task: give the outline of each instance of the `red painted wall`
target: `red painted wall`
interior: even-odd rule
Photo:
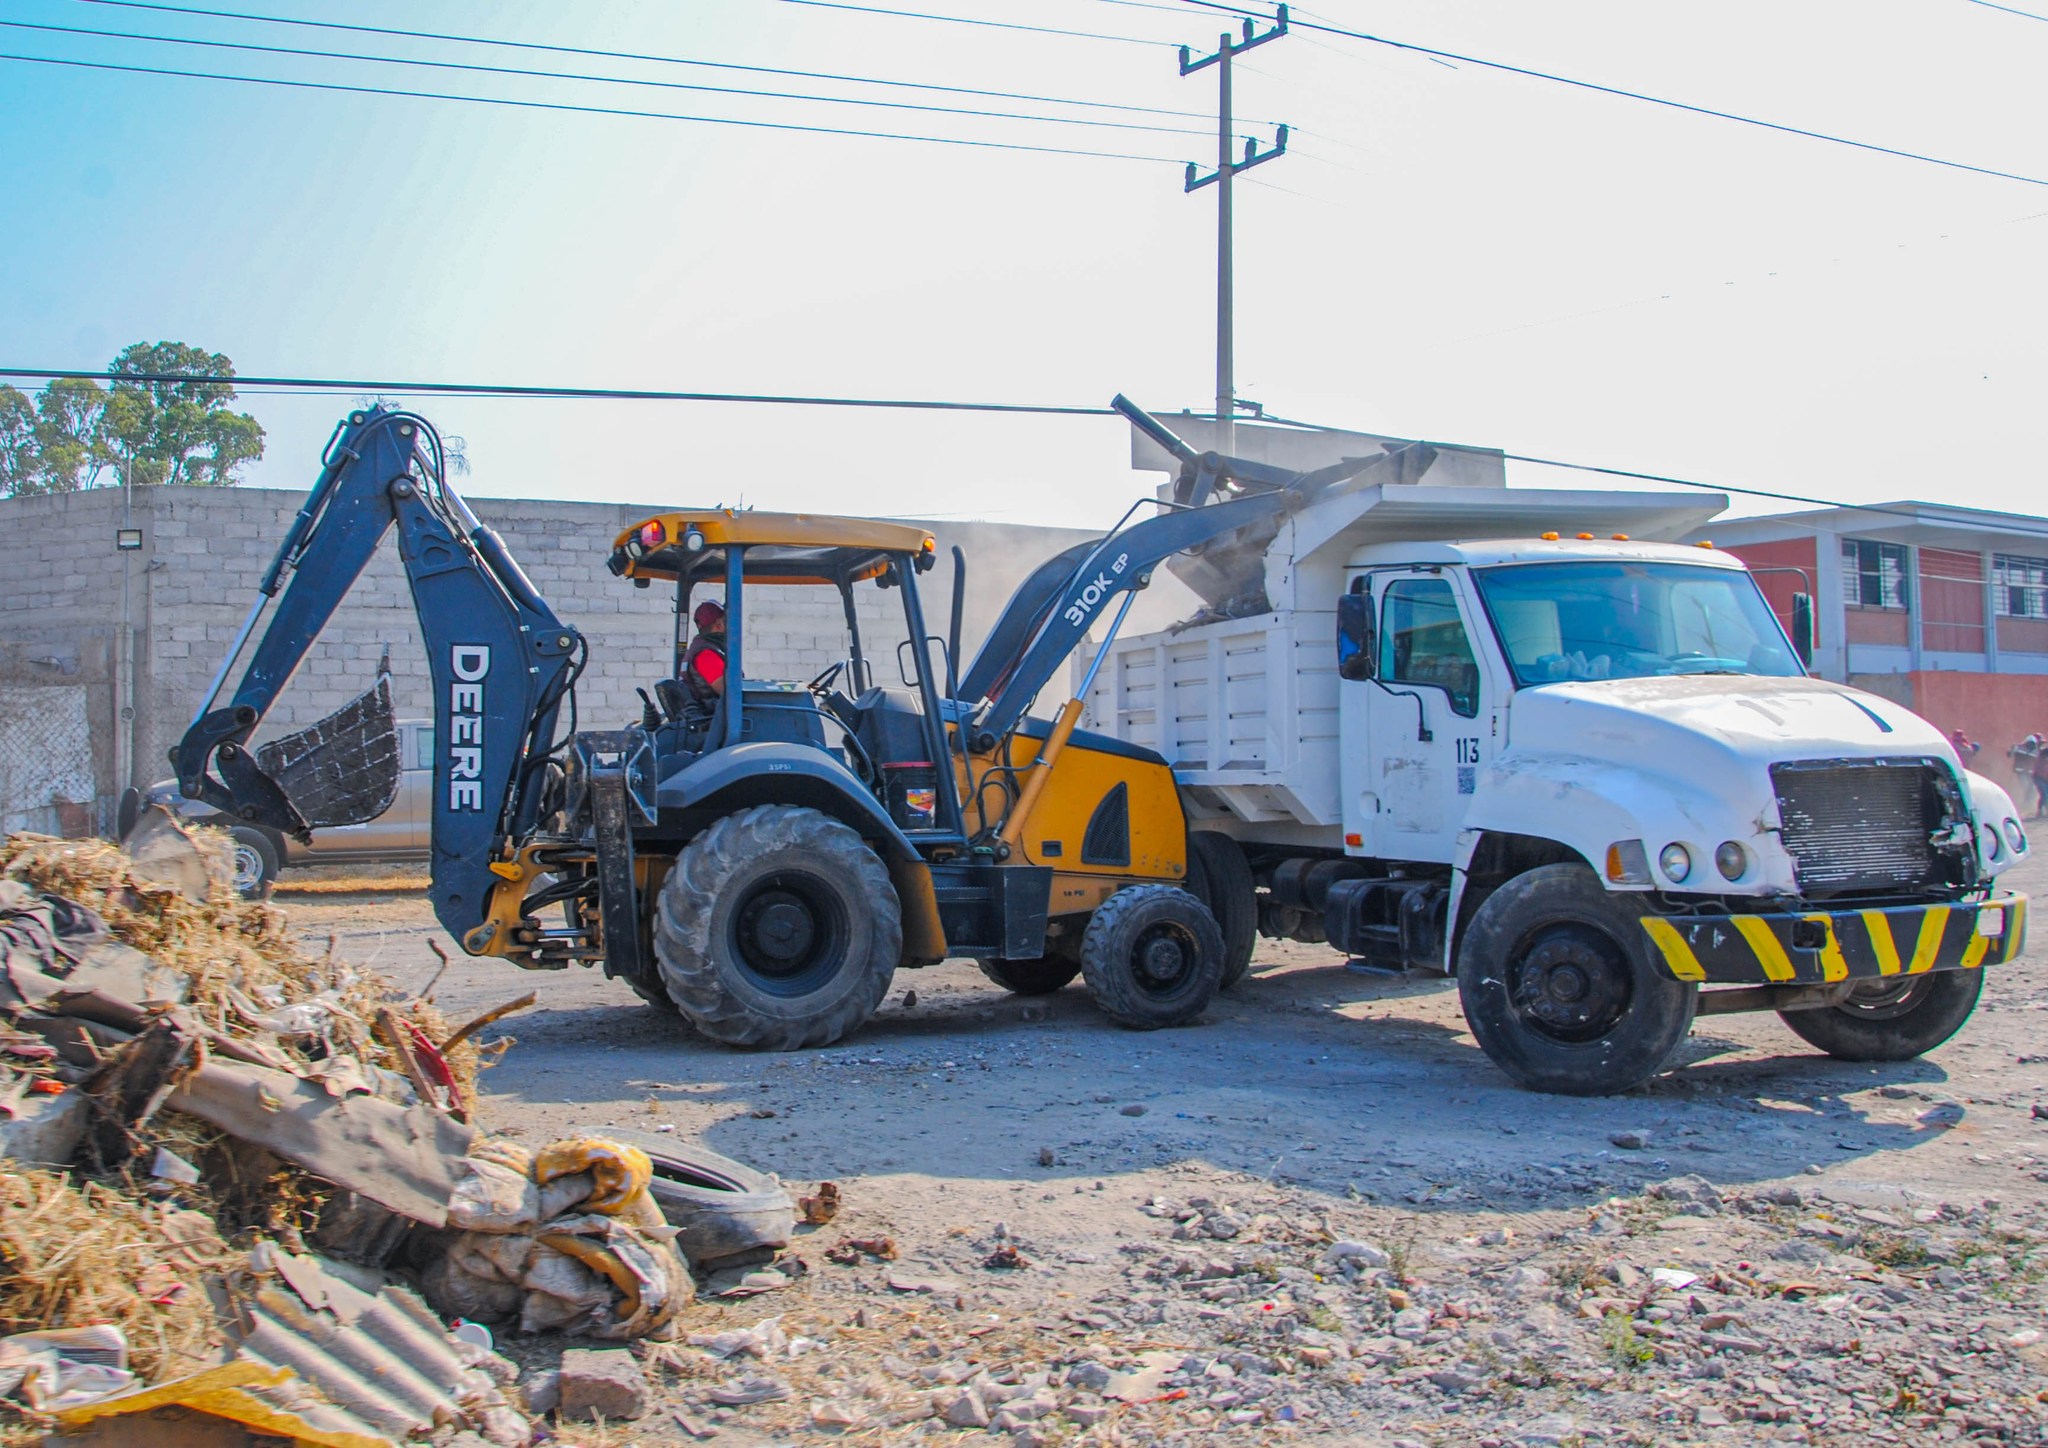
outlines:
[[[1921,671],[1892,677],[1910,682],[1913,710],[1946,733],[1959,727],[1983,749],[1968,762],[1973,769],[2001,782],[2031,812],[2032,796],[2013,771],[2007,751],[2030,732],[2048,736],[2048,675],[1990,674],[1949,671]]]
[[[1923,648],[1930,650],[1981,654],[1984,650],[1984,559],[1982,553],[1922,547],[1919,551]]]

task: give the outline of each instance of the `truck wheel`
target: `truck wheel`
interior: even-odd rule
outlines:
[[[1198,831],[1190,834],[1190,888],[1207,906],[1219,925],[1224,943],[1222,976],[1219,989],[1231,989],[1248,971],[1257,936],[1258,914],[1254,878],[1240,847],[1230,837],[1215,831]]]
[[[733,1045],[785,1051],[834,1042],[866,1021],[882,1001],[902,950],[900,906],[883,863],[852,828],[813,809],[767,805],[742,810],[715,822],[682,851],[658,892],[655,942],[661,977],[681,1013],[705,1035]]]
[[[1487,898],[1471,921],[1459,951],[1457,975],[1464,1016],[1483,1050],[1498,1067],[1526,1088],[1555,1094],[1602,1095],[1628,1091],[1657,1074],[1688,1033],[1696,1004],[1695,989],[1670,977],[1651,960],[1640,924],[1642,908],[1632,897],[1607,892],[1586,866],[1553,863],[1508,880]]]
[[[234,887],[243,898],[253,900],[267,899],[271,893],[280,869],[278,847],[261,831],[248,825],[235,825],[228,830],[231,840],[231,878]]]
[[[1983,976],[1980,970],[1951,970],[1906,977],[1883,978],[1859,984],[1839,1006],[1811,1010],[1779,1012],[1786,1025],[1804,1040],[1837,1059],[1862,1062],[1895,1062],[1915,1058],[1949,1040],[1971,1015],[1981,992]]]
[[[1188,892],[1168,885],[1140,885],[1116,892],[1092,915],[1083,940],[1081,971],[1098,1004],[1114,1021],[1136,1030],[1186,1025],[1201,1014],[1220,985],[1223,956],[1223,934],[1206,906]]]
[[[1034,996],[1050,994],[1061,990],[1081,972],[1079,963],[1060,954],[1049,954],[1036,959],[1016,960],[979,959],[976,963],[984,976],[1000,988],[1019,995]]]

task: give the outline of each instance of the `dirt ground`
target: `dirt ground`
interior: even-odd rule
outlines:
[[[2048,1441],[2047,1066],[2043,948],[1988,974],[1982,1005],[1956,1040],[1922,1061],[1871,1068],[1816,1056],[1772,1015],[1702,1021],[1676,1069],[1628,1097],[1587,1100],[1529,1095],[1495,1072],[1465,1029],[1450,982],[1356,974],[1329,949],[1263,942],[1251,977],[1191,1029],[1142,1035],[1111,1026],[1079,985],[1035,1001],[1006,995],[965,962],[900,973],[884,1010],[852,1040],[789,1056],[741,1054],[705,1041],[592,970],[533,975],[460,955],[416,893],[284,893],[278,900],[303,936],[414,985],[433,975],[432,937],[454,958],[434,993],[456,1021],[532,988],[540,1002],[492,1031],[517,1038],[485,1080],[484,1123],[533,1144],[605,1123],[671,1132],[780,1175],[793,1189],[836,1180],[846,1208],[792,1246],[809,1273],[776,1292],[696,1308],[694,1335],[781,1320],[736,1357],[681,1344],[652,1351],[661,1405],[623,1437],[750,1444],[835,1435],[882,1443],[1005,1432],[1018,1443],[1307,1440],[1394,1445],[1745,1442]],[[828,1263],[827,1246],[890,1236],[900,1260]],[[2038,897],[2048,873],[2037,860],[2003,881]],[[1005,1246],[1029,1265],[985,1266]]]

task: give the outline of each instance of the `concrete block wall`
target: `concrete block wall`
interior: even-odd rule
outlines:
[[[293,491],[176,487],[136,489],[131,516],[146,542],[141,552],[117,553],[113,543],[125,513],[119,489],[0,501],[0,681],[86,683],[91,687],[94,754],[103,826],[123,786],[168,777],[167,751],[178,741],[256,598],[257,584],[305,496]],[[657,510],[642,505],[477,498],[473,502],[561,617],[589,638],[591,660],[577,693],[582,728],[611,728],[639,718],[638,689],[668,674],[673,635],[673,589],[637,589],[610,574],[604,563],[616,534]],[[431,714],[429,681],[406,580],[388,537],[319,637],[266,721],[265,736],[302,728],[352,698],[371,682],[380,655],[389,650],[397,706],[402,716]],[[942,637],[947,629],[954,543],[968,558],[969,588],[963,633],[969,658],[1019,578],[1039,561],[1089,535],[1086,531],[987,523],[935,523],[940,562],[920,583],[927,629]],[[750,613],[744,655],[748,677],[803,681],[846,653],[843,609],[833,590],[789,587],[761,590]],[[897,682],[896,645],[905,635],[900,595],[868,584],[856,592],[864,645],[879,683]],[[123,572],[128,580],[134,718],[122,720],[118,707]],[[117,765],[132,727],[132,765],[123,778]]]

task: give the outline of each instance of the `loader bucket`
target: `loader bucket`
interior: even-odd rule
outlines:
[[[308,826],[318,828],[365,823],[383,814],[394,801],[400,780],[401,761],[388,672],[381,671],[371,689],[311,726],[262,746],[255,754],[259,769],[277,783]]]

